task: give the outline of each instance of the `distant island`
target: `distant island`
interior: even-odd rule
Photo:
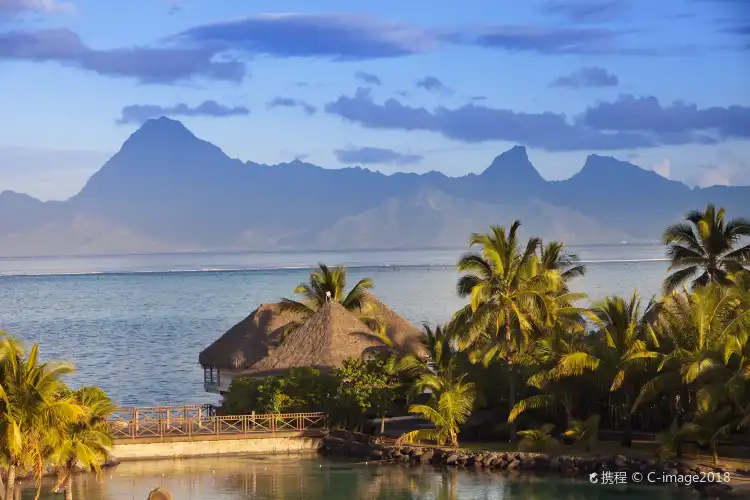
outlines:
[[[693,189],[632,164],[609,157],[590,155],[580,171],[565,181],[546,181],[530,163],[525,148],[518,145],[498,156],[481,174],[452,178],[437,172],[384,174],[361,168],[327,169],[299,161],[270,166],[229,158],[219,147],[197,138],[179,122],[165,117],[148,121],[128,138],[119,151],[94,174],[79,193],[65,201],[42,202],[27,195],[9,191],[0,192],[0,256],[20,256],[203,251],[395,249],[464,247],[470,231],[479,231],[498,220],[522,219],[527,233],[572,244],[640,243],[656,240],[665,226],[681,219],[686,210],[712,202],[725,206],[730,213],[750,213],[750,186]]]

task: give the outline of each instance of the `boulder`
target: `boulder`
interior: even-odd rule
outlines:
[[[426,463],[430,461],[434,455],[435,454],[433,450],[427,450],[419,456],[419,461],[422,463]]]
[[[458,459],[458,455],[454,454],[450,454],[446,459],[445,463],[447,464],[445,465],[455,465]]]
[[[158,487],[150,492],[146,500],[174,500],[170,492],[160,487]]]

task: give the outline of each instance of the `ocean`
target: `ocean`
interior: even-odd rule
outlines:
[[[203,392],[203,372],[197,361],[199,352],[261,304],[292,296],[294,287],[308,278],[309,269],[319,263],[348,265],[351,284],[364,277],[373,278],[375,295],[413,323],[444,323],[464,302],[454,294],[458,274],[454,265],[464,250],[433,250],[337,252],[289,252],[226,254],[213,253],[32,258],[0,258],[0,328],[30,344],[38,342],[44,360],[70,360],[77,368],[69,383],[101,385],[119,405],[158,405],[217,402],[217,396]],[[636,288],[645,299],[657,293],[668,266],[662,245],[626,245],[569,247],[587,264],[587,274],[573,283],[572,289],[588,293],[591,301],[613,294],[630,296]]]

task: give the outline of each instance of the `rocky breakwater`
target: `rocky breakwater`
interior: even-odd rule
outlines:
[[[509,474],[554,474],[606,484],[625,489],[638,483],[642,485],[660,485],[679,489],[684,492],[686,498],[693,495],[706,498],[740,498],[732,494],[732,487],[724,480],[735,475],[721,469],[693,466],[677,461],[652,459],[636,460],[620,455],[613,457],[593,456],[557,455],[523,452],[496,452],[444,449],[436,447],[402,446],[398,447],[381,444],[371,436],[349,433],[345,436],[333,433],[323,440],[320,452],[327,455],[354,458],[373,462],[412,465],[422,464],[443,467],[472,468],[490,471],[505,471]]]

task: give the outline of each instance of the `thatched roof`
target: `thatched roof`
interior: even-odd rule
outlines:
[[[235,325],[223,335],[199,354],[200,365],[241,370],[246,369],[269,354],[277,346],[286,327],[295,321],[294,315],[289,313],[282,313],[277,303],[261,305],[247,317]]]
[[[346,358],[361,358],[365,350],[381,348],[383,344],[373,337],[369,329],[353,314],[345,309],[340,303],[334,301],[327,303],[316,311],[304,324],[286,336],[282,344],[266,357],[251,367],[249,373],[256,375],[269,375],[282,372],[294,367],[309,367],[321,369],[328,369],[340,365]]]
[[[422,331],[417,327],[395,312],[369,292],[365,292],[366,302],[369,306],[364,312],[365,315],[376,317],[384,322],[387,327],[387,335],[394,342],[396,347],[407,352],[418,354],[422,349],[420,341],[423,335]]]

